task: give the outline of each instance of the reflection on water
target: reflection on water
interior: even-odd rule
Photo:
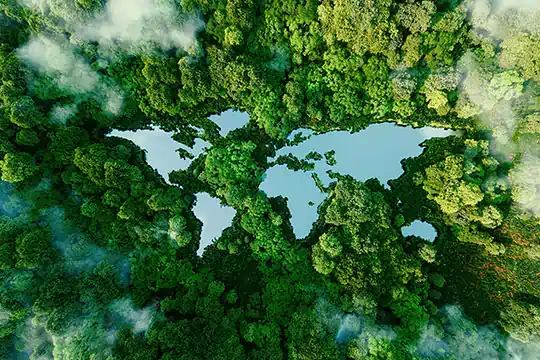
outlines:
[[[175,150],[181,148],[187,150],[196,157],[202,153],[205,147],[209,147],[210,143],[197,139],[194,148],[190,149],[172,139],[172,134],[157,128],[150,130],[125,131],[114,130],[108,135],[120,137],[130,140],[146,151],[146,162],[168,181],[168,175],[172,170],[185,169],[191,164],[192,159],[182,159]],[[205,247],[212,243],[213,239],[219,237],[223,229],[230,225],[235,212],[231,207],[222,207],[217,199],[204,194],[197,194],[197,203],[194,209],[194,213],[203,223],[200,247],[198,252],[200,256]],[[227,110],[221,114],[209,117],[221,128],[220,134],[224,136],[234,129],[244,126],[249,120],[249,114],[231,110]]]
[[[200,193],[196,195],[197,197],[197,201],[193,211],[197,218],[202,221],[203,224],[200,245],[197,254],[202,255],[204,248],[212,243],[214,239],[217,239],[225,228],[231,225],[232,220],[235,214],[235,210],[230,207],[221,205],[219,200],[210,196],[205,193]]]
[[[299,158],[304,158],[310,151],[316,151],[322,154],[335,149],[336,164],[331,166],[324,160],[316,161],[315,171],[326,186],[331,180],[325,171],[330,170],[343,174],[348,174],[361,181],[377,177],[384,185],[389,180],[399,177],[402,172],[400,160],[409,157],[418,156],[422,150],[418,145],[428,138],[449,136],[452,132],[443,129],[402,127],[391,123],[373,124],[359,133],[351,134],[345,131],[336,131],[314,136],[299,145],[280,149],[277,156],[291,153]],[[281,195],[289,199],[288,203],[292,216],[291,221],[297,238],[306,237],[317,217],[317,206],[327,197],[315,185],[310,173],[289,171],[283,164],[267,170],[265,179],[260,188],[270,196]],[[186,147],[170,138],[172,134],[156,128],[152,130],[126,131],[115,130],[109,135],[122,137],[130,140],[146,151],[148,164],[154,168],[167,180],[169,171],[180,169],[186,169],[193,160],[180,158],[175,150]],[[204,223],[200,252],[229,225],[234,214],[234,209],[220,206],[218,199],[211,198],[206,194],[199,194],[195,214]],[[209,118],[221,127],[220,134],[224,136],[232,130],[245,125],[249,120],[249,114],[237,111],[230,110]],[[201,154],[210,144],[197,138],[194,149],[187,149],[195,156]],[[412,228],[423,232],[425,238],[430,234],[416,225]],[[305,135],[311,134],[310,130],[300,130]],[[290,135],[291,140],[299,130]]]
[[[403,174],[400,161],[405,158],[417,156],[423,151],[419,144],[430,137],[444,137],[453,133],[445,129],[429,128],[415,129],[411,127],[396,126],[393,122],[372,125],[358,133],[351,134],[345,131],[335,131],[319,135],[312,135],[311,138],[296,146],[281,148],[277,156],[291,153],[299,158],[304,158],[310,151],[316,151],[322,154],[334,149],[337,163],[333,166],[328,165],[325,159],[316,162],[315,171],[326,186],[332,180],[325,171],[330,170],[343,174],[348,174],[359,180],[364,181],[370,178],[378,178],[384,186],[388,180],[396,178]],[[321,193],[315,185],[310,173],[289,171],[283,164],[269,169],[266,177],[260,188],[270,196],[282,195],[289,199],[288,203],[292,217],[291,221],[297,238],[303,238],[308,235],[313,223],[317,217],[317,206],[325,199],[326,195]],[[300,130],[305,135],[311,134],[309,130]],[[290,140],[294,137],[295,132],[291,135]],[[311,200],[313,206],[308,205]]]
[[[113,130],[109,136],[116,136],[130,140],[141,148],[146,150],[146,158],[147,162],[152,168],[156,169],[163,178],[168,182],[168,175],[172,170],[185,169],[191,164],[192,159],[182,159],[175,150],[180,148],[185,149],[195,156],[197,156],[202,153],[204,148],[210,146],[207,142],[197,139],[194,148],[190,149],[172,139],[172,133],[166,132],[157,128],[150,130],[124,131]]]
[[[402,232],[403,236],[407,236],[414,235],[418,237],[422,238],[431,242],[435,240],[437,233],[434,227],[430,224],[419,220],[415,220],[408,226],[402,228]]]

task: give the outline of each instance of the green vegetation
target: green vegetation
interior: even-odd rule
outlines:
[[[540,146],[540,7],[505,0],[490,8],[490,1],[425,0],[302,0],[268,1],[238,0],[129,1],[120,0],[34,1],[0,0],[0,359],[122,360],[127,359],[281,359],[302,360],[540,359]],[[363,182],[330,171],[333,181],[327,188],[313,172],[314,181],[327,198],[318,208],[319,217],[306,240],[296,241],[285,197],[269,197],[258,188],[270,166],[285,165],[294,170],[313,171],[315,160],[335,164],[334,152],[308,154],[304,159],[283,155],[270,162],[280,148],[306,140],[301,133],[288,140],[293,131],[304,127],[320,133],[332,130],[360,131],[373,123],[390,121],[401,125],[447,127],[461,134],[426,141],[421,156],[402,160],[404,174],[384,187],[375,178]],[[170,185],[146,163],[145,152],[127,140],[107,135],[113,130],[150,129],[153,125],[174,133],[173,139],[190,147],[198,137],[212,145],[186,169],[170,172]],[[205,192],[237,210],[232,225],[197,257],[203,223],[192,213],[198,192]],[[221,138],[218,126],[207,118],[229,108],[249,112],[250,124]],[[401,228],[417,220],[429,222],[439,233],[434,243],[401,233]],[[180,149],[179,156],[192,159],[190,152]]]

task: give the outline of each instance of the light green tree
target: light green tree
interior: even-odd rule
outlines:
[[[35,164],[35,160],[30,154],[22,152],[16,153],[9,153],[5,155],[3,160],[0,160],[0,168],[2,176],[2,180],[10,182],[20,182],[28,179],[38,173],[39,167]]]

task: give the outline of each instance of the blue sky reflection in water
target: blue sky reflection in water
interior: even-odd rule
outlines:
[[[331,150],[336,150],[335,158],[338,164],[331,166],[327,165],[325,159],[316,162],[315,171],[327,186],[331,180],[325,171],[330,170],[343,174],[348,174],[359,180],[364,181],[370,178],[377,178],[386,186],[387,181],[398,177],[402,174],[402,170],[400,161],[405,158],[417,156],[423,151],[419,144],[430,137],[444,137],[453,133],[445,129],[428,128],[414,129],[410,127],[403,127],[390,123],[372,124],[361,132],[352,134],[345,131],[335,131],[313,136],[299,145],[280,149],[277,155],[282,155],[291,153],[299,158],[303,158],[311,151],[316,151],[322,154]],[[267,171],[267,176],[260,188],[270,196],[282,195],[288,198],[288,202],[292,217],[291,221],[297,238],[303,238],[308,235],[313,223],[317,217],[317,206],[326,198],[326,194],[321,193],[314,183],[309,172],[294,172],[288,169],[283,164],[272,168]],[[310,134],[310,130],[301,130],[304,135]],[[315,206],[308,205],[311,200]]]
[[[233,218],[236,212],[233,208],[221,205],[219,200],[210,196],[206,193],[199,193],[196,195],[197,201],[193,211],[197,218],[202,221],[203,224],[201,238],[198,255],[202,255],[203,249],[212,243],[214,239],[218,238],[226,227],[230,226]]]
[[[407,236],[414,235],[424,239],[431,242],[435,240],[437,233],[434,227],[430,224],[419,220],[415,220],[409,226],[405,226],[401,229],[403,236]]]
[[[168,181],[168,173],[173,170],[182,169],[186,169],[190,164],[192,160],[180,158],[175,150],[181,148],[187,150],[192,154],[196,156],[202,153],[204,148],[210,146],[209,143],[199,139],[196,139],[195,145],[192,150],[172,139],[172,133],[166,132],[156,127],[151,130],[125,131],[113,130],[110,135],[124,138],[130,140],[143,149],[147,151],[146,157],[148,163],[162,175],[165,180]],[[234,129],[244,126],[249,120],[249,114],[232,110],[228,110],[219,115],[210,116],[210,119],[214,122],[221,128],[220,133],[223,137]]]
[[[217,124],[220,128],[220,135],[225,136],[231,131],[235,129],[240,128],[247,124],[249,120],[249,115],[247,112],[243,112],[237,111],[231,109],[224,112],[219,115],[213,115],[208,118]]]
[[[335,150],[336,165],[332,166],[327,165],[324,159],[316,162],[315,170],[326,186],[331,180],[325,172],[330,169],[341,174],[349,174],[359,180],[365,180],[376,177],[384,184],[391,179],[399,177],[402,172],[400,159],[419,155],[422,150],[419,146],[426,138],[451,135],[451,131],[431,128],[414,129],[410,127],[400,127],[390,123],[372,125],[359,133],[351,134],[345,131],[336,131],[314,136],[297,146],[282,148],[277,155],[292,153],[301,159],[311,151],[316,151],[322,154],[330,150]],[[265,180],[260,188],[270,196],[281,195],[287,197],[292,216],[292,224],[297,238],[303,238],[308,234],[317,216],[317,206],[327,197],[315,185],[309,172],[294,172],[281,165],[268,169]],[[193,149],[189,149],[173,140],[170,134],[155,127],[153,130],[125,131],[114,131],[109,135],[127,138],[147,151],[147,162],[167,180],[169,172],[176,169],[185,169],[191,164],[191,159],[181,159],[175,150],[183,147],[197,157],[210,144],[198,139]],[[199,252],[221,234],[222,230],[230,225],[235,212],[232,208],[222,206],[219,201],[205,194],[197,194],[197,204],[194,209],[195,214],[203,223],[201,245]],[[221,128],[220,134],[224,136],[232,130],[244,126],[249,120],[249,114],[228,109],[224,114],[209,117]],[[422,237],[426,230],[415,222],[408,230]],[[310,130],[301,130],[304,135],[310,134]],[[315,206],[308,205],[311,200]]]
[[[179,169],[186,169],[191,163],[192,159],[182,159],[175,150],[179,148],[185,149],[196,156],[202,153],[210,144],[197,138],[194,148],[190,149],[172,139],[172,134],[155,127],[153,130],[125,131],[114,130],[110,135],[129,139],[147,152],[146,157],[148,164],[154,168],[168,182],[168,172]],[[211,197],[204,192],[197,195],[197,202],[193,210],[195,214],[203,223],[200,246],[197,254],[201,255],[204,248],[212,243],[215,238],[219,237],[223,229],[230,226],[235,213],[234,209],[221,205],[219,200]],[[214,115],[209,118],[221,127],[220,134],[225,137],[230,131],[243,126],[249,121],[249,114],[236,111],[229,110],[219,115]]]
[[[126,131],[113,130],[110,135],[124,138],[130,140],[141,148],[146,150],[146,159],[149,165],[156,169],[163,178],[168,182],[168,173],[173,170],[182,169],[186,169],[191,163],[192,159],[182,159],[176,151],[176,149],[182,148],[187,150],[191,153],[196,156],[203,152],[203,149],[210,144],[199,139],[196,140],[194,148],[190,149],[172,139],[172,134],[155,127],[154,129],[150,130]]]

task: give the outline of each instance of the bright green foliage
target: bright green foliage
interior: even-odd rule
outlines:
[[[401,319],[402,322],[401,327],[404,331],[411,334],[415,334],[424,327],[428,320],[429,316],[424,307],[421,306],[421,297],[402,288],[403,289],[392,291],[392,303],[391,308],[394,314]]]
[[[519,131],[518,129],[519,134],[540,134],[540,114],[536,113],[526,117],[523,121],[519,126]]]
[[[402,49],[404,52],[403,61],[407,67],[414,67],[422,57],[422,37],[417,34],[409,34],[406,38],[402,47]]]
[[[94,182],[97,184],[104,184],[105,171],[104,167],[106,160],[107,162],[108,155],[104,146],[102,145],[92,145],[86,149],[76,148],[73,162],[78,168]]]
[[[404,336],[415,336],[428,318],[428,314],[423,306],[421,297],[409,291],[406,286],[409,282],[416,282],[417,286],[430,287],[422,277],[419,259],[415,259],[406,254],[401,242],[402,238],[393,227],[391,219],[392,211],[384,195],[384,190],[378,182],[360,183],[346,177],[334,184],[329,197],[321,206],[326,225],[331,227],[319,237],[318,242],[312,247],[312,259],[315,270],[321,274],[328,276],[328,286],[332,287],[337,283],[339,291],[346,297],[342,301],[343,306],[366,311],[366,304],[381,298],[392,299],[390,306],[386,308],[401,320],[400,328]]]
[[[2,180],[10,182],[21,182],[27,180],[36,174],[39,170],[38,166],[35,164],[35,160],[30,154],[22,152],[16,153],[9,153],[4,156],[3,160],[0,160],[0,168],[2,176]]]
[[[192,234],[186,229],[186,221],[181,215],[177,215],[169,219],[169,232],[172,238],[174,238],[180,247],[185,246],[190,242],[192,238]]]
[[[92,302],[98,304],[109,304],[111,300],[119,298],[121,294],[121,285],[119,281],[118,276],[116,273],[117,269],[110,264],[101,261],[91,272],[87,273],[80,285],[84,290],[81,295],[83,301]]]
[[[300,170],[305,172],[314,170],[315,164],[311,162],[307,161],[307,155],[306,160],[302,159],[299,159],[295,156],[291,154],[281,155],[276,159],[275,164],[278,165],[286,165],[288,169],[295,171],[299,171]]]
[[[433,31],[429,31],[423,35],[423,44],[427,51],[425,58],[428,67],[433,68],[451,66],[457,61],[456,53],[459,54],[469,30],[469,26],[466,21],[467,15],[467,8],[464,4],[455,7],[451,10],[439,15],[437,21],[432,25]]]
[[[458,84],[458,75],[451,70],[443,70],[429,75],[425,81],[424,86],[424,94],[425,92],[428,107],[435,109],[439,115],[446,115],[451,110],[448,101],[448,92],[454,90]]]
[[[126,33],[107,21],[114,4],[99,0],[23,2],[4,0],[0,2],[0,342],[0,358],[99,360],[299,359],[395,360],[536,358],[539,318],[538,136],[540,131],[538,12],[515,9],[506,2],[441,0],[296,0],[259,2],[250,0],[150,0],[148,9],[122,9],[123,15],[133,15]],[[306,139],[300,134],[288,141],[291,132],[306,128],[317,134],[335,130],[357,132],[374,123],[387,121],[419,128],[429,126],[458,130],[457,136],[425,140],[421,156],[402,160],[404,174],[389,183],[389,190],[373,178],[364,182],[330,171],[333,182],[326,186],[315,173],[310,174],[326,199],[317,209],[318,218],[306,239],[295,238],[286,197],[268,197],[259,187],[268,168],[282,163],[294,170],[312,171],[316,160],[335,166],[335,153],[281,156],[269,162],[284,145],[295,145]],[[179,156],[193,160],[188,168],[170,172],[170,185],[147,163],[144,151],[126,139],[109,136],[112,130],[150,129],[155,126],[172,133],[173,140],[192,148],[196,140],[206,140],[208,148],[197,157],[180,148]],[[237,211],[231,225],[198,257],[202,223],[192,212],[199,192],[205,192]],[[210,117],[229,109],[249,112],[251,122],[223,137]],[[39,66],[39,60],[55,56],[55,45],[29,63],[22,54],[32,49],[27,40],[45,37],[67,51],[63,59]],[[417,236],[402,237],[401,228],[417,219],[435,225],[438,236],[432,244]],[[87,73],[99,83],[94,92],[81,95],[61,88],[79,88]],[[122,95],[121,114],[114,115],[107,110],[111,93]],[[156,27],[154,32],[139,33],[139,20]],[[47,70],[64,66],[73,77]]]
[[[427,169],[423,187],[428,194],[428,198],[436,201],[439,205],[444,213],[449,214],[455,213],[468,206],[474,206],[484,199],[484,195],[479,186],[474,184],[468,184],[462,180],[464,173],[463,169],[464,165],[464,159],[456,156],[452,156],[445,159],[444,163],[440,163]]]
[[[229,27],[225,29],[224,36],[224,44],[232,46],[239,45],[243,42],[243,36],[242,32],[238,29],[234,27]]]
[[[291,325],[288,330],[289,348],[288,348],[291,359],[299,360],[316,359],[332,359],[339,358],[339,353],[337,345],[332,337],[320,322],[317,315],[314,311],[301,310],[294,313],[291,320]]]
[[[487,147],[485,142],[468,141],[463,155],[452,155],[437,163],[425,169],[425,176],[416,180],[418,184],[422,184],[422,188],[427,194],[427,198],[436,202],[441,211],[446,215],[445,222],[454,227],[454,233],[459,241],[473,243],[485,246],[487,251],[493,254],[498,254],[504,252],[504,245],[493,243],[493,236],[478,229],[478,225],[491,229],[496,228],[502,224],[503,215],[500,209],[493,204],[505,189],[499,186],[492,187],[487,185],[486,181],[497,176],[498,162],[487,156]]]
[[[105,174],[105,182],[108,187],[115,188],[125,188],[130,186],[137,182],[143,181],[143,177],[140,171],[137,167],[130,165],[124,163],[119,161],[108,161],[104,164]]]
[[[102,1],[100,0],[77,0],[78,5],[86,9],[94,10],[97,9],[101,8],[103,5]]]
[[[332,166],[337,164],[337,161],[334,156],[335,156],[335,150],[332,150],[325,153],[324,156],[328,165]]]
[[[525,303],[521,303],[517,301],[512,301],[504,311],[502,314],[502,324],[506,331],[508,331],[511,335],[513,337],[524,342],[528,342],[534,339],[539,335],[540,313],[540,309],[536,305]]]
[[[419,253],[420,258],[427,262],[427,263],[431,263],[435,262],[436,258],[437,251],[436,248],[429,244],[424,244],[420,250]]]
[[[338,182],[332,194],[329,199],[329,205],[326,212],[325,221],[330,224],[339,225],[345,225],[355,229],[361,224],[367,222],[377,222],[380,227],[388,227],[388,217],[389,211],[388,206],[385,202],[382,194],[372,192],[366,185],[349,180],[346,182]]]
[[[489,228],[497,227],[501,222],[502,216],[499,210],[491,205],[479,206],[487,194],[493,199],[494,193],[482,189],[485,185],[482,179],[489,179],[497,169],[497,161],[493,166],[489,165],[489,159],[484,158],[480,164],[477,156],[483,156],[475,148],[469,147],[470,152],[466,152],[464,156],[454,155],[446,157],[443,161],[431,166],[425,170],[426,175],[421,181],[429,199],[434,200],[445,214],[451,215],[457,213],[463,214],[471,221],[476,221]],[[472,143],[472,146],[483,145],[481,143]]]
[[[493,243],[493,237],[488,234],[489,233],[479,231],[476,227],[471,225],[458,228],[455,232],[457,239],[462,242],[468,243],[472,243],[486,247],[486,251],[493,255],[497,255],[505,252],[505,248],[503,244]]]
[[[389,19],[392,1],[388,0],[376,2],[368,1],[357,2],[348,0],[325,1],[319,6],[318,11],[320,20],[323,26],[325,39],[329,45],[333,45],[335,41],[342,41],[348,44],[352,51],[359,54],[363,54],[367,52],[374,54],[384,54],[391,59],[399,43],[399,32],[395,23]]]
[[[326,233],[322,235],[317,243],[313,248],[313,265],[316,271],[324,275],[328,275],[335,267],[335,262],[333,259],[341,254],[342,250],[342,246],[340,240],[339,234],[335,234],[335,231],[330,233]]]
[[[233,143],[227,150],[217,149],[211,152],[207,157],[205,171],[201,176],[210,183],[216,185],[229,183],[232,180],[237,180],[238,182],[245,181],[252,178],[256,178],[252,172],[256,170],[256,165],[251,158],[251,153],[255,150],[256,145],[251,142],[244,143]]]
[[[509,176],[510,180],[513,185],[512,190],[512,198],[516,203],[521,205],[524,209],[535,212],[538,208],[538,204],[536,200],[538,197],[538,189],[536,180],[540,169],[540,163],[539,159],[533,156],[526,156],[512,169]]]
[[[29,231],[31,232],[18,236],[16,240],[17,262],[17,266],[24,268],[35,268],[45,263],[50,262],[54,259],[55,252],[51,247],[51,235],[48,230],[40,229]]]
[[[318,161],[323,159],[323,156],[321,154],[314,151],[312,151],[306,155],[305,159],[308,160],[313,160]]]
[[[17,133],[16,138],[16,142],[21,145],[32,146],[38,144],[40,140],[35,131],[34,131],[30,129],[23,129]]]
[[[540,44],[537,36],[522,34],[524,35],[513,36],[507,39],[501,44],[502,50],[500,57],[500,63],[503,68],[517,68],[522,72],[526,80],[531,80],[540,81]]]
[[[409,74],[405,72],[399,72],[392,80],[392,89],[393,95],[396,101],[400,101],[409,100],[413,94],[416,89],[417,84],[414,78]]]
[[[148,199],[147,204],[152,210],[157,211],[168,210],[172,212],[177,212],[186,207],[190,197],[181,190],[177,188],[170,187],[166,189],[154,189],[152,196]]]
[[[56,162],[62,165],[67,165],[72,163],[75,149],[80,146],[85,145],[88,140],[88,136],[84,130],[78,127],[68,126],[69,127],[62,128],[55,132],[49,147],[50,151]]]
[[[436,7],[434,3],[430,1],[423,1],[419,4],[416,4],[411,1],[400,5],[396,17],[400,25],[408,29],[412,33],[426,32],[431,24],[431,18],[436,11]]]
[[[493,73],[479,69],[481,65],[472,63],[465,66],[476,68],[469,70],[466,78],[463,83],[463,90],[459,95],[455,110],[458,116],[465,118],[480,114],[483,111],[489,111],[496,110],[501,113],[505,108],[497,109],[503,105],[508,101],[518,96],[523,90],[523,84],[524,80],[519,73],[513,70],[495,73]],[[490,114],[489,123],[496,128],[497,123],[495,114]],[[510,121],[505,113],[502,118],[503,126]]]
[[[225,196],[230,203],[239,205],[244,201],[246,194],[240,194],[234,190],[234,184],[241,184],[252,185],[260,182],[263,171],[261,167],[253,160],[253,154],[256,149],[256,145],[250,141],[248,142],[236,142],[231,144],[225,149],[218,148],[213,150],[206,156],[205,163],[205,169],[199,176],[199,178],[216,188],[218,195]]]
[[[34,103],[31,97],[25,96],[20,98],[17,102],[13,104],[11,108],[10,121],[19,126],[23,128],[29,128],[33,126],[38,121],[37,114]]]
[[[147,346],[144,338],[144,334],[135,334],[127,328],[124,328],[119,331],[117,339],[118,345],[115,347],[112,359],[123,359],[146,360],[153,360],[157,358],[157,349]]]

